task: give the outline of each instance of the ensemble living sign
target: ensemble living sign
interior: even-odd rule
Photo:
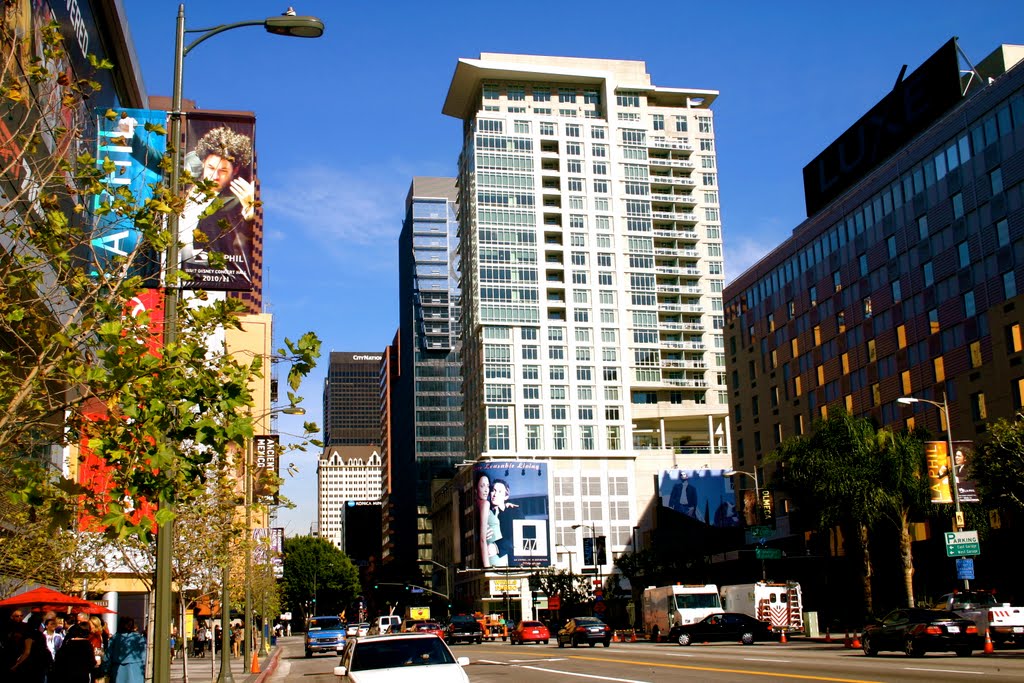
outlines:
[[[807,216],[814,215],[955,105],[962,97],[956,39],[952,38],[909,76],[897,82],[891,92],[882,99],[803,169]]]

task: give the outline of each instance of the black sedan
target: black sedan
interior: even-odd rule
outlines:
[[[861,640],[863,650],[866,655],[875,656],[880,651],[902,651],[912,657],[922,657],[925,653],[952,651],[961,657],[969,656],[982,645],[975,622],[950,611],[915,608],[896,609],[879,621],[866,627]]]
[[[694,642],[733,641],[748,645],[758,642],[778,639],[768,624],[741,613],[725,613],[713,614],[695,623],[675,626],[670,629],[668,639],[686,647]]]
[[[604,647],[609,647],[611,642],[612,634],[610,627],[596,617],[578,617],[570,620],[557,632],[557,643],[560,648],[568,644],[575,648],[584,643],[592,647],[601,642]]]

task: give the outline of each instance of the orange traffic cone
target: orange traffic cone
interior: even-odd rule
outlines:
[[[994,654],[994,646],[991,638],[989,629],[987,627],[985,631],[984,650],[984,654]]]
[[[831,643],[832,641],[831,639],[829,627],[826,627],[826,631],[824,641],[826,643]]]
[[[854,633],[851,647],[854,649],[861,649],[862,645],[858,635]]]
[[[258,652],[254,651],[253,653],[250,672],[255,674],[261,672],[259,660],[258,656]]]
[[[613,631],[612,642],[620,642],[619,636],[617,631]]]
[[[785,630],[784,630],[780,632],[780,644],[785,644],[788,642]]]
[[[637,642],[637,638],[635,629],[632,629],[631,641],[629,642]]]

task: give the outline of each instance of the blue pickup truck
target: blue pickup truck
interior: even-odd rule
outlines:
[[[309,618],[305,640],[305,656],[309,659],[314,653],[325,652],[333,652],[340,655],[345,646],[346,640],[345,630],[347,625],[337,616],[317,616]]]

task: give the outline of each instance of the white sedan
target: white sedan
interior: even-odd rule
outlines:
[[[424,683],[468,683],[469,679],[462,668],[470,663],[467,657],[455,658],[443,640],[434,634],[410,632],[404,633],[369,636],[349,642],[342,656],[341,665],[334,668],[334,673],[345,683],[382,683],[393,681]]]

